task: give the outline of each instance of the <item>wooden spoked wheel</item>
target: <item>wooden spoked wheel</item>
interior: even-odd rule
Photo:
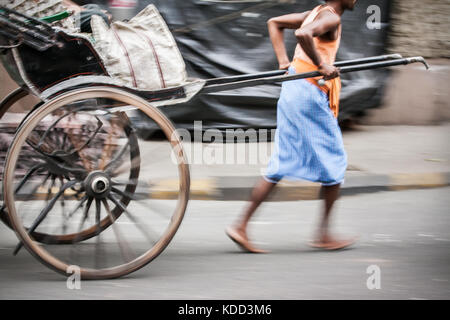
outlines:
[[[3,184],[4,196],[10,224],[20,240],[15,252],[19,251],[22,245],[46,265],[65,275],[70,275],[74,266],[78,267],[82,279],[103,279],[123,276],[144,266],[160,254],[173,238],[183,218],[187,205],[189,193],[189,169],[179,135],[169,120],[158,110],[139,97],[122,90],[106,87],[95,87],[75,90],[59,96],[41,106],[28,116],[19,128],[7,154]],[[135,118],[144,116],[164,133],[164,138],[157,141],[145,141],[137,135],[133,123]],[[169,185],[169,189],[161,189],[161,185]],[[27,163],[27,170],[23,170],[23,163]]]

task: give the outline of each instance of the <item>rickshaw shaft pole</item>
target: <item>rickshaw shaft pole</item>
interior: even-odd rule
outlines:
[[[209,79],[207,80],[206,85],[219,84],[228,83],[238,81],[248,80],[281,75],[285,74],[286,70],[275,70],[271,71],[253,74],[249,74],[234,76],[225,77]],[[333,66],[340,67],[365,63],[383,61],[402,58],[401,54],[390,54],[388,55],[383,55],[357,59],[340,61],[335,63]]]
[[[303,73],[277,76],[272,76],[249,80],[239,81],[222,84],[213,84],[207,85],[202,89],[201,94],[205,94],[248,87],[252,86],[277,83],[286,81],[318,77],[322,75],[317,71]],[[343,74],[351,72],[361,71],[409,64],[419,62],[423,63],[428,70],[428,65],[423,57],[413,57],[409,58],[396,59],[388,61],[367,63],[340,67],[340,73]]]

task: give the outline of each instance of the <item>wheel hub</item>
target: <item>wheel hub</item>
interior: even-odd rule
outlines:
[[[100,199],[104,198],[108,196],[111,190],[111,181],[108,174],[100,171],[95,171],[90,173],[87,177],[84,182],[84,187],[85,185],[86,192],[89,196],[94,197]]]

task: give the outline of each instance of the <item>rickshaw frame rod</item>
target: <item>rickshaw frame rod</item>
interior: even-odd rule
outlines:
[[[0,103],[0,119],[7,112],[12,105],[21,99],[28,95],[28,91],[21,87],[19,87],[6,96]]]
[[[206,85],[218,84],[222,84],[237,81],[256,79],[264,77],[267,77],[283,75],[286,73],[286,70],[275,70],[273,71],[264,72],[253,74],[249,74],[234,76],[224,77],[218,78],[214,78],[206,80]],[[386,55],[383,55],[357,59],[340,61],[335,63],[334,66],[339,67],[354,65],[364,63],[376,62],[388,60],[399,59],[404,58],[399,54],[390,54]]]
[[[248,87],[252,86],[276,83],[286,81],[318,77],[322,75],[317,71],[296,74],[277,76],[265,77],[257,79],[247,80],[228,83],[220,84],[214,84],[205,86],[200,93],[205,94]],[[403,65],[419,62],[424,64],[427,69],[430,68],[423,57],[412,57],[408,58],[396,59],[388,61],[367,63],[348,66],[340,67],[340,74],[359,71],[369,70],[394,66]]]

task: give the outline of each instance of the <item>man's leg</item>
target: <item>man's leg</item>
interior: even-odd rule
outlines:
[[[251,245],[248,239],[247,231],[248,223],[258,207],[267,197],[273,189],[277,183],[266,181],[265,179],[261,179],[256,185],[252,191],[250,203],[238,221],[226,230],[228,236],[245,250],[251,252],[258,253],[262,253],[266,251],[258,249]]]
[[[330,213],[335,201],[339,198],[340,184],[330,186],[322,186],[320,191],[321,193],[321,197],[324,201],[324,208],[322,218],[320,225],[320,236],[324,235],[328,235],[329,231],[329,223]]]
[[[320,191],[321,197],[324,201],[322,218],[319,227],[318,234],[313,246],[321,248],[330,249],[340,249],[348,246],[354,243],[354,239],[342,240],[334,239],[331,235],[329,229],[329,223],[331,211],[335,202],[339,198],[340,184],[328,186],[322,186]]]

